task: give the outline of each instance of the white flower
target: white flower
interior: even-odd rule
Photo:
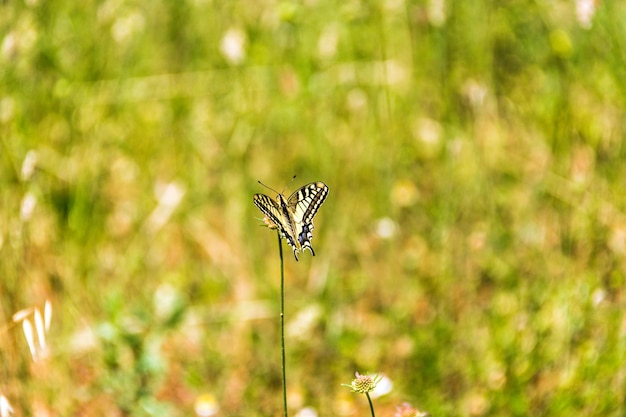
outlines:
[[[231,28],[226,32],[221,41],[220,49],[225,58],[232,64],[235,65],[241,64],[245,58],[246,37],[244,32],[239,29]]]

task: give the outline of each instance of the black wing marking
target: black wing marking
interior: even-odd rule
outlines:
[[[313,237],[312,232],[314,228],[313,219],[320,207],[327,197],[329,190],[327,186],[321,182],[316,182],[305,185],[291,195],[288,200],[288,205],[293,208],[293,216],[296,223],[296,233],[303,252],[307,248],[315,257],[315,253],[311,243]]]
[[[294,220],[298,223],[306,224],[311,223],[313,218],[328,195],[329,189],[323,182],[314,182],[306,185],[295,191],[288,199],[288,205],[293,208],[294,216]],[[310,227],[310,231],[314,228]]]
[[[283,215],[278,204],[268,196],[263,194],[255,194],[253,201],[256,206],[277,226],[282,236],[293,250],[296,261],[298,261],[297,253],[299,249],[296,243],[295,238],[290,231],[290,228],[286,226]]]
[[[253,201],[256,206],[277,226],[282,230],[283,226],[281,216],[282,218],[278,205],[271,198],[266,195],[262,194],[255,194]]]
[[[313,237],[311,230],[313,229],[313,225],[314,224],[311,223],[302,225],[302,229],[298,234],[298,239],[303,252],[306,248],[311,252],[314,257],[315,255],[314,249],[311,244],[311,240]]]

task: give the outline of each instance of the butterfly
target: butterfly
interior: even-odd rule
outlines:
[[[286,199],[283,194],[278,193],[275,200],[264,194],[255,194],[253,199],[254,203],[266,217],[266,223],[273,228],[278,228],[282,236],[293,250],[296,261],[298,261],[298,251],[302,252],[307,249],[315,256],[311,243],[313,226],[313,219],[320,207],[327,197],[329,190],[328,186],[322,182],[313,182],[298,189]]]

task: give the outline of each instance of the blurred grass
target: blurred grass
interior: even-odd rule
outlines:
[[[0,347],[0,389],[20,415],[191,415],[198,398],[215,400],[221,415],[277,415],[281,406],[278,325],[278,262],[273,234],[262,228],[251,200],[259,179],[281,190],[296,173],[295,186],[320,179],[330,186],[330,196],[316,219],[314,246],[318,256],[287,263],[288,381],[292,412],[310,404],[322,415],[358,415],[367,405],[342,387],[358,371],[384,372],[394,383],[393,393],[376,401],[379,415],[390,415],[403,400],[437,415],[622,415],[625,392],[624,284],[626,241],[624,166],[626,11],[621,2],[598,2],[590,23],[576,15],[575,2],[492,2],[312,1],[73,2],[28,0],[0,5],[1,79],[0,238],[3,341]],[[47,298],[54,306],[48,358],[33,364],[19,326],[10,317],[23,307],[42,306]]]

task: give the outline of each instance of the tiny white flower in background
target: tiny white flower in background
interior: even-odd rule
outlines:
[[[11,417],[14,411],[12,407],[7,399],[4,395],[0,395],[0,417]]]
[[[396,412],[393,417],[430,417],[430,413],[423,411],[418,410],[413,407],[408,403],[404,403],[397,407]]]
[[[34,342],[34,335],[32,325],[29,319],[24,319],[23,324],[22,322],[23,327],[23,331],[32,357],[33,361],[37,362],[37,353],[36,348]]]
[[[52,311],[51,303],[46,299],[43,315],[39,308],[30,307],[19,311],[13,314],[12,319],[15,323],[22,322],[22,327],[33,361],[36,361],[47,356],[46,332],[49,328],[51,319]],[[39,346],[38,348],[35,343],[35,332],[36,332]],[[30,317],[32,315],[34,322],[34,329]]]
[[[393,384],[391,380],[385,375],[381,375],[381,377],[371,394],[371,398],[377,398],[385,395],[391,392],[393,388]]]
[[[35,46],[38,36],[37,27],[34,21],[31,17],[27,17],[19,20],[14,26],[14,29],[3,38],[0,50],[2,57],[6,59],[12,59],[20,54],[28,51]]]
[[[34,313],[35,329],[38,337],[39,343],[40,348],[42,352],[45,352],[46,346],[46,341],[45,336],[46,328],[45,330],[44,320],[40,310],[36,308]]]
[[[17,41],[16,36],[14,32],[10,32],[4,37],[0,51],[2,52],[2,56],[6,59],[10,58],[16,53],[17,47]]]
[[[339,32],[337,24],[330,24],[324,28],[318,40],[317,48],[319,57],[322,59],[332,59],[336,55],[337,51],[338,44],[339,38]]]
[[[169,207],[176,207],[180,202],[182,198],[185,193],[184,187],[183,187],[173,181],[172,183],[168,183],[163,186],[158,186],[156,191],[158,202],[160,206]]]
[[[197,416],[202,417],[209,417],[217,414],[219,410],[219,405],[215,397],[211,394],[201,394],[196,400],[194,405],[194,409]]]
[[[613,252],[618,254],[622,254],[626,253],[626,226],[619,225],[612,230],[609,236],[608,240],[607,245]]]
[[[166,318],[172,315],[179,304],[180,300],[180,295],[176,288],[171,285],[166,283],[167,284],[162,284],[156,289],[153,301],[155,309],[156,315],[161,318]]]
[[[147,220],[147,226],[150,231],[154,233],[167,223],[176,208],[180,203],[186,191],[184,187],[174,182],[163,185],[165,186],[158,186],[156,192],[158,201],[158,205],[152,212]]]
[[[430,22],[433,26],[440,27],[445,23],[446,19],[445,0],[429,0],[427,8],[427,15]]]
[[[317,412],[314,408],[310,407],[305,407],[300,410],[296,413],[296,417],[318,417],[318,413]]]
[[[409,78],[409,72],[406,66],[402,63],[396,60],[386,60],[377,64],[375,70],[376,72],[375,77],[379,83],[391,86],[405,86]]]
[[[118,17],[114,22],[111,28],[111,32],[113,39],[120,44],[129,39],[135,34],[143,31],[145,24],[145,17],[138,11],[132,11],[124,16]]]
[[[46,300],[44,308],[44,320],[45,330],[48,331],[50,326],[52,313],[52,306],[49,300]]]
[[[21,174],[24,181],[30,179],[34,172],[36,166],[37,160],[37,151],[31,150],[27,152],[22,164]]]
[[[22,221],[27,222],[32,216],[32,214],[36,205],[36,198],[32,193],[28,192],[22,200],[20,210],[20,217]]]
[[[83,325],[83,327],[76,330],[72,335],[69,340],[69,348],[72,352],[77,353],[81,353],[91,351],[97,349],[100,345],[100,338],[96,334],[94,329],[87,325]]]
[[[462,89],[465,96],[468,101],[474,109],[478,109],[482,107],[485,102],[487,97],[488,91],[487,87],[483,84],[473,79],[468,79],[463,85]]]
[[[575,6],[577,19],[581,27],[585,29],[590,29],[592,26],[592,20],[596,10],[596,0],[576,0]]]
[[[413,128],[414,136],[418,139],[425,144],[438,144],[442,141],[443,129],[439,122],[428,118],[419,118],[415,123]]]
[[[599,288],[592,292],[592,302],[594,306],[597,306],[605,300],[606,296],[606,292],[602,289]]]
[[[394,236],[396,232],[397,227],[395,222],[391,219],[387,217],[379,219],[376,224],[376,233],[379,237],[384,239],[388,239]]]
[[[241,64],[245,58],[246,35],[241,29],[230,28],[224,35],[221,41],[220,49],[223,55],[231,64],[236,65]]]
[[[312,335],[313,331],[323,315],[323,310],[319,305],[315,304],[303,308],[295,315],[294,319],[289,322],[287,326],[287,336],[301,340],[308,340]]]
[[[31,314],[34,310],[32,307],[28,307],[30,308],[23,309],[13,314],[12,318],[13,322],[17,323],[23,320]]]

